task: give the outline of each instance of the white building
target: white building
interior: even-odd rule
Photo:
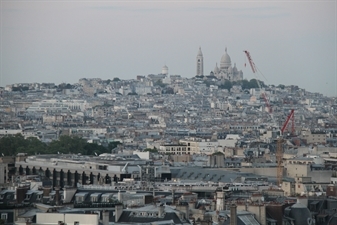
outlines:
[[[227,48],[225,49],[225,53],[222,57],[220,63],[220,68],[216,65],[213,72],[215,77],[216,76],[218,79],[225,80],[234,81],[238,81],[243,79],[243,72],[238,70],[235,63],[234,62],[234,67],[232,67],[231,60],[230,56],[227,53]]]

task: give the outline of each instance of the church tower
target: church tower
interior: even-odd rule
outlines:
[[[197,76],[204,75],[203,66],[203,55],[201,49],[201,47],[199,47],[199,49],[196,59],[196,74]]]

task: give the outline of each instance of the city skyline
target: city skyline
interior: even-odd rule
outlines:
[[[163,65],[168,65],[169,74],[177,74],[190,78],[196,75],[196,57],[200,46],[202,50],[204,59],[204,74],[208,75],[220,61],[226,47],[233,65],[243,72],[243,79],[257,78],[268,84],[297,85],[312,92],[319,92],[329,96],[336,96],[336,1],[312,2],[297,1],[293,2],[264,2],[242,1],[238,2],[226,1],[200,2],[186,1],[182,2],[166,1],[155,2],[151,1],[128,1],[124,2],[114,1],[89,2],[83,1],[32,1],[28,2],[16,1],[1,1],[1,87],[8,84],[32,82],[76,83],[81,78],[97,77],[104,79],[112,79],[116,77],[123,79],[135,79],[137,75],[159,74]],[[265,77],[256,77],[252,72],[244,55],[243,50],[249,50],[256,65]]]

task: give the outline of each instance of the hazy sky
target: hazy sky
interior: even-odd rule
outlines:
[[[163,65],[167,64],[170,74],[179,74],[185,77],[193,77],[196,73],[196,56],[200,45],[204,58],[204,73],[209,74],[224,53],[226,47],[232,61],[248,80],[256,77],[268,84],[293,84],[312,92],[319,92],[329,96],[337,96],[336,81],[336,29],[337,20],[336,13],[336,0],[324,1],[197,1],[129,1],[29,1],[1,0],[1,86],[14,83],[33,82],[76,83],[81,78],[95,78],[110,79],[117,77],[124,79],[133,79],[138,75],[159,74]],[[253,74],[242,50],[249,50],[256,65],[264,76]]]

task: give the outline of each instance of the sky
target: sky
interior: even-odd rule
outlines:
[[[77,83],[80,78],[91,78],[112,79],[116,77],[123,79],[135,79],[137,75],[159,74],[164,65],[168,66],[170,74],[191,78],[196,75],[196,57],[200,46],[202,50],[204,59],[204,72],[207,76],[220,61],[226,47],[233,65],[242,71],[245,79],[257,78],[268,84],[296,85],[311,92],[318,92],[330,97],[337,97],[337,43],[337,11],[337,0],[321,1],[300,0],[284,1],[255,1],[251,0],[241,1],[185,1],[142,1],[138,0],[130,1],[86,1],[68,0],[33,1],[1,0],[1,6],[1,63],[0,86],[17,83]],[[260,73],[254,74],[249,66],[243,50],[248,50]]]

